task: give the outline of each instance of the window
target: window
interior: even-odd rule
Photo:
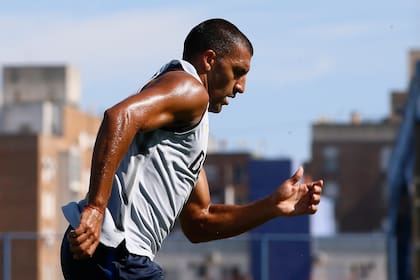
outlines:
[[[239,164],[235,164],[233,167],[233,183],[235,184],[239,184],[246,180],[247,171],[246,169],[243,165]]]
[[[68,163],[69,185],[71,190],[75,192],[79,192],[80,191],[81,183],[81,160],[79,152],[75,148],[71,148],[69,152],[68,157]]]
[[[19,126],[18,131],[19,133],[24,134],[30,134],[32,131],[31,125],[28,123],[21,123]]]
[[[392,150],[392,148],[388,146],[381,148],[379,163],[380,161],[380,169],[382,172],[386,172],[387,171],[390,158]]]
[[[44,268],[43,274],[43,278],[41,279],[48,280],[55,280],[57,276],[57,272],[55,266],[51,264],[44,264],[43,268]]]
[[[337,171],[338,167],[337,159],[338,157],[338,149],[334,146],[328,146],[323,149],[324,170],[327,174],[335,173]]]
[[[53,193],[48,191],[43,191],[42,196],[41,201],[42,199],[41,208],[41,214],[42,218],[47,219],[54,219],[56,215],[56,199]]]
[[[51,180],[55,177],[56,171],[56,165],[53,159],[49,157],[44,157],[42,160],[41,167],[42,165],[42,170],[41,175],[42,181],[47,183],[52,181]]]
[[[22,95],[20,91],[19,90],[15,90],[13,93],[13,97],[12,97],[16,103],[19,103],[22,99]]]
[[[18,83],[20,79],[20,74],[18,70],[16,69],[10,69],[9,71],[10,75],[10,79],[11,83]]]
[[[323,190],[325,196],[327,196],[333,198],[334,200],[338,197],[339,193],[339,186],[336,182],[331,180],[327,180],[325,183]]]

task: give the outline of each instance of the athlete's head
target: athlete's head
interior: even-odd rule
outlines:
[[[236,45],[242,45],[246,47],[251,55],[253,55],[253,47],[249,39],[233,24],[223,19],[209,19],[199,24],[192,29],[187,36],[184,42],[183,59],[188,61],[192,60],[194,56],[199,55],[205,51],[210,49],[216,52],[218,56],[223,57],[229,54]]]
[[[250,68],[250,61],[253,54],[253,48],[249,39],[233,24],[223,19],[211,19],[203,22],[193,28],[187,36],[184,43],[183,59],[189,61],[196,67],[200,74],[205,74],[204,82],[207,87],[209,94],[209,110],[213,112],[220,112],[223,105],[228,105],[227,97],[235,97],[236,93],[241,93],[245,91],[246,75]]]

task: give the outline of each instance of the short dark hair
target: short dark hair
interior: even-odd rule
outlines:
[[[253,54],[253,47],[249,39],[233,24],[226,20],[216,18],[207,20],[199,24],[192,29],[187,36],[184,42],[183,59],[189,61],[196,55],[210,49],[214,50],[218,55],[222,57],[228,54],[235,45],[241,44],[247,48],[252,56]]]

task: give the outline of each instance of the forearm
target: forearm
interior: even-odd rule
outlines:
[[[88,203],[102,209],[106,208],[110,195],[115,173],[121,160],[129,145],[131,133],[127,133],[128,122],[123,120],[118,120],[118,116],[107,111],[105,115],[99,130],[95,144],[92,158],[91,171],[88,198]]]
[[[306,214],[313,214],[317,211],[323,184],[322,180],[309,183],[298,183],[303,175],[303,168],[299,168],[293,176],[286,180],[271,194],[265,198],[243,206],[227,205],[211,205],[208,185],[204,170],[200,174],[195,188],[181,213],[180,218],[182,228],[186,236],[193,242],[202,242],[230,237],[238,235],[256,227],[274,218],[283,216],[287,217]]]
[[[208,209],[204,210],[198,218],[197,223],[192,223],[200,226],[190,232],[190,238],[194,242],[204,242],[212,240],[221,239],[236,236],[252,229],[276,217],[276,213],[275,208],[269,197],[246,205],[224,205],[220,204],[210,205]]]

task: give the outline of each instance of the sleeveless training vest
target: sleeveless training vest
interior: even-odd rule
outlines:
[[[205,158],[207,152],[208,136],[208,114],[207,109],[201,120],[195,127],[183,132],[177,132],[161,129],[137,134],[132,142],[115,175],[110,199],[105,214],[101,237],[101,243],[107,246],[116,247],[125,239],[127,250],[131,253],[146,256],[153,259],[165,238],[170,232],[178,216],[194,187]],[[192,65],[182,60],[173,60],[161,68],[152,78],[153,79],[166,72],[176,69],[184,70],[201,82],[196,71]],[[74,228],[78,226],[81,210],[86,203],[86,198],[77,204],[73,202],[63,207],[63,211],[66,218]]]

